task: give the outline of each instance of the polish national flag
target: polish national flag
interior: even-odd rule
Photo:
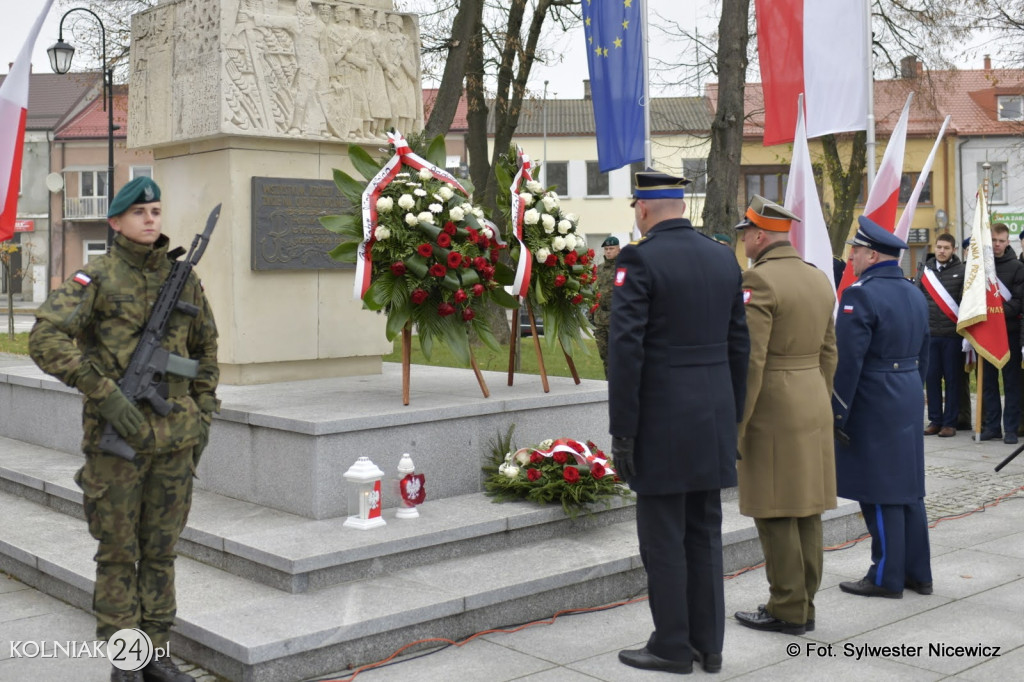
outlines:
[[[907,130],[910,106],[914,93],[910,93],[887,146],[867,198],[863,214],[877,224],[891,232],[895,230]],[[848,259],[838,290],[840,298],[844,290],[857,279],[853,271],[852,262]]]
[[[921,194],[927,182],[934,160],[952,115],[947,115],[939,132],[937,138],[920,174],[916,185],[906,205],[895,230],[896,236],[905,241],[907,240],[911,223]]]
[[[803,95],[798,98],[798,111],[792,159],[789,174],[784,206],[800,218],[801,222],[793,222],[790,231],[790,240],[802,258],[824,272],[834,292],[834,288],[831,244],[816,188],[805,128],[803,112]]]
[[[806,132],[808,139],[832,133],[867,129],[868,95],[871,80],[868,52],[868,17],[867,0],[755,0],[759,59],[765,107],[764,145],[768,146],[792,141],[796,120],[793,102],[804,92],[806,100]]]
[[[999,281],[996,274],[987,203],[983,191],[979,189],[964,277],[965,284],[959,310],[957,331],[967,339],[979,355],[1001,369],[1008,361],[1010,357],[1002,297],[999,290]]]
[[[45,0],[44,5],[10,71],[0,87],[0,199],[3,203],[0,215],[0,243],[13,237],[21,178],[23,144],[28,102],[31,54],[45,18],[54,0]]]

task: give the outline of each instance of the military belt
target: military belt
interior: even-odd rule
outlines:
[[[912,356],[901,358],[865,358],[862,367],[862,371],[889,372],[902,372],[917,371],[919,366],[919,360],[918,356]]]
[[[766,358],[765,367],[765,371],[774,371],[797,370],[818,369],[820,366],[820,358],[819,353],[815,353],[803,355],[778,355],[769,353]]]

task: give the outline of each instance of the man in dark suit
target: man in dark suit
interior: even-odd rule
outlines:
[[[904,277],[897,259],[908,244],[862,215],[850,255],[858,280],[843,292],[836,323],[838,358],[832,401],[835,419],[837,495],[858,501],[871,536],[872,565],[862,580],[839,583],[842,591],[860,596],[902,598],[904,586],[921,594],[932,594],[932,581],[927,519],[923,500],[925,487],[922,417],[924,409],[922,387],[926,374],[929,351],[928,305],[922,292]]]
[[[964,280],[965,265],[955,254],[955,238],[946,232],[936,239],[935,254],[924,265],[918,285],[927,295],[931,341],[928,373],[926,385],[929,424],[924,431],[924,435],[937,435],[942,438],[955,436],[959,411],[960,385],[963,375],[963,338],[957,331],[957,318]],[[943,383],[945,387],[945,397],[943,397]]]
[[[618,257],[609,342],[609,410],[614,466],[637,495],[636,515],[640,552],[648,577],[649,602],[655,629],[644,648],[619,652],[619,661],[637,668],[688,674],[696,658],[707,672],[720,671],[725,618],[724,603],[720,488],[736,485],[737,424],[744,406],[749,345],[741,286],[741,274],[733,250],[697,233],[683,216],[685,179],[651,171],[636,173],[633,206],[642,241],[624,248]]]

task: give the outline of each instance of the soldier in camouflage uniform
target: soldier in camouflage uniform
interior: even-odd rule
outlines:
[[[597,292],[599,296],[593,316],[596,343],[604,368],[605,376],[607,377],[608,332],[610,323],[615,274],[615,261],[620,250],[619,239],[614,236],[609,236],[602,244],[604,255],[604,261],[598,266],[597,285]]]
[[[195,467],[208,439],[212,414],[220,408],[215,393],[218,382],[217,333],[211,309],[194,272],[188,281],[180,299],[200,309],[196,318],[174,312],[162,345],[169,352],[199,361],[198,375],[192,380],[167,374],[167,394],[173,410],[162,418],[145,403],[134,405],[117,386],[172,264],[168,254],[168,237],[161,235],[160,190],[150,178],[136,178],[118,193],[107,212],[110,225],[118,233],[110,253],[93,260],[51,294],[39,309],[29,342],[30,354],[41,369],[84,393],[83,421],[85,464],[74,477],[84,493],[84,505],[90,534],[99,541],[93,608],[97,618],[97,639],[106,640],[119,629],[138,628],[150,636],[154,646],[166,649],[176,610],[174,579],[175,546],[189,513]],[[140,673],[113,669],[111,680],[191,680],[167,656],[151,661]],[[100,451],[99,440],[108,421],[137,453],[131,461]]]

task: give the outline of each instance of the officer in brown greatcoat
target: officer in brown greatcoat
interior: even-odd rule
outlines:
[[[743,275],[743,293],[751,345],[747,379],[746,405],[740,429],[738,473],[741,514],[753,517],[764,553],[770,592],[768,602],[754,611],[734,614],[740,624],[754,629],[800,635],[815,628],[814,597],[821,580],[823,560],[821,513],[837,506],[832,416],[830,401],[837,356],[834,322],[835,294],[827,275],[801,258],[789,240],[791,222],[799,219],[785,208],[756,195],[738,226],[747,256],[755,262]]]

